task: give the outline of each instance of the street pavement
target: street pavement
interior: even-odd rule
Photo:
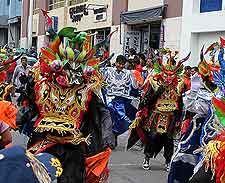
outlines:
[[[135,147],[128,151],[125,150],[126,145],[127,141],[128,135],[126,132],[125,134],[119,137],[119,144],[117,148],[113,151],[111,159],[109,164],[110,170],[110,178],[109,183],[166,183],[167,181],[167,175],[168,175],[165,169],[164,159],[161,152],[159,155],[156,159],[152,159],[151,162],[151,168],[150,170],[146,170],[142,169],[143,156],[143,152],[140,147]]]
[[[136,146],[127,152],[126,149],[125,149],[128,137],[128,133],[125,133],[119,137],[119,144],[118,146],[112,153],[111,159],[109,164],[110,172],[110,176],[109,183],[166,183],[167,181],[167,173],[165,170],[164,160],[161,152],[157,158],[158,159],[152,159],[151,162],[151,170],[146,170],[142,169],[143,156],[143,152],[140,147]],[[26,147],[27,139],[26,137],[22,135],[17,132],[12,132],[13,136],[13,144],[15,145],[19,145],[25,147]]]

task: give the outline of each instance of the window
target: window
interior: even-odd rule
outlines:
[[[7,4],[9,7],[10,4],[10,0],[7,0]]]
[[[58,9],[56,8],[64,7],[65,1],[63,0],[49,0],[48,3],[49,10]]]
[[[39,12],[39,0],[34,0],[34,7],[33,14],[38,14]]]
[[[201,0],[200,7],[200,11],[201,13],[205,12],[218,11],[222,10],[222,0]]]

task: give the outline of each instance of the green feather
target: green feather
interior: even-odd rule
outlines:
[[[162,68],[159,63],[154,63],[153,67],[156,74],[158,74],[162,72]]]
[[[56,60],[61,60],[61,59],[57,53],[56,53],[55,57],[56,55]]]
[[[181,65],[181,66],[176,73],[177,73],[178,76],[181,76],[183,73],[184,69],[184,65]]]
[[[67,56],[69,60],[73,61],[75,57],[75,55],[73,49],[69,47],[67,47],[66,50],[67,52]]]
[[[85,51],[84,49],[79,55],[77,59],[75,60],[78,62],[82,62],[84,59],[87,53],[86,49]]]
[[[67,37],[71,39],[76,36],[76,33],[75,32],[77,29],[73,27],[66,27],[61,30],[60,31],[58,34],[60,37]]]

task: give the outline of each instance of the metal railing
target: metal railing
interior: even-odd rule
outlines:
[[[38,14],[40,10],[41,9],[37,8],[33,10],[33,15]]]
[[[89,0],[69,0],[69,4],[68,5],[70,6],[79,4],[87,2]]]
[[[65,6],[65,1],[64,0],[58,1],[60,0],[56,1],[52,4],[49,4],[49,10],[51,10],[63,7]]]

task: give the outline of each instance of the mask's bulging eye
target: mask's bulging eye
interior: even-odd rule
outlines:
[[[59,101],[59,100],[52,92],[51,97],[51,99],[53,103],[58,103]]]
[[[66,100],[67,105],[68,104],[71,104],[74,100],[74,96],[71,97]]]

